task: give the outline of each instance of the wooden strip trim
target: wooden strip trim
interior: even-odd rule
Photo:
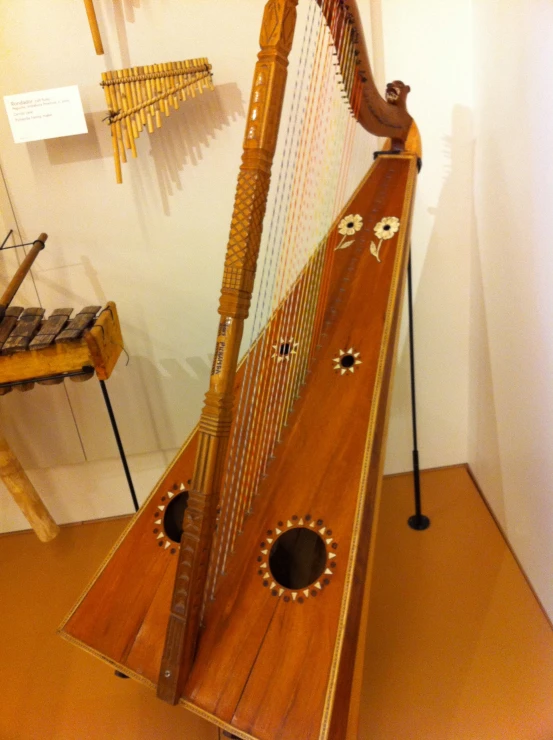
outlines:
[[[376,534],[380,513],[384,477],[383,473],[386,457],[385,453],[391,410],[391,399],[397,368],[397,360],[399,340],[399,324],[394,340],[394,348],[391,363],[391,371],[388,391],[385,402],[386,407],[385,412],[383,438],[383,448],[380,455],[378,479],[374,508],[373,523],[373,533],[369,547],[369,552],[364,584],[363,604],[360,620],[360,629],[357,640],[357,648],[348,716],[346,740],[357,740],[359,733],[359,725],[362,688],[364,673],[368,623],[371,593],[371,588],[376,548]],[[397,311],[400,324],[405,296],[405,290],[403,290]],[[410,239],[407,248],[408,253],[410,253]]]
[[[346,572],[341,611],[338,624],[338,630],[323,712],[319,740],[328,740],[330,728],[341,654],[343,645],[347,618],[353,585],[354,571],[361,533],[360,527],[367,496],[367,486],[372,448],[374,441],[382,386],[385,373],[385,363],[394,317],[393,309],[402,275],[402,268],[406,267],[405,255],[410,243],[410,227],[412,206],[417,170],[416,154],[392,155],[411,160],[411,166],[406,187],[401,223],[409,224],[409,228],[402,233],[401,243],[398,245],[381,346],[373,393],[373,402],[367,432],[363,464],[358,493],[358,503],[352,531],[352,543]]]

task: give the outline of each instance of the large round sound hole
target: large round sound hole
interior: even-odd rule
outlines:
[[[188,491],[184,491],[174,497],[167,506],[164,514],[163,525],[167,537],[176,543],[180,543],[183,531],[183,521],[184,513],[187,507],[188,499]]]
[[[310,529],[302,527],[294,527],[281,535],[272,546],[269,556],[269,564],[274,580],[283,587],[289,589],[300,589],[305,588],[317,580],[325,570],[327,556],[324,542],[320,535]]]

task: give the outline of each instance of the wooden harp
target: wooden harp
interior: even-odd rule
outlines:
[[[218,331],[210,385],[200,422],[62,627],[62,635],[156,690],[166,701],[178,702],[237,737],[260,740],[343,739],[356,737],[360,659],[369,583],[367,578],[382,467],[387,415],[408,253],[413,199],[420,154],[419,134],[404,105],[408,88],[396,81],[382,99],[373,82],[355,2],[311,0],[306,29],[315,29],[297,66],[310,72],[306,82],[291,86],[300,93],[296,106],[287,106],[285,143],[298,167],[285,171],[282,201],[274,197],[270,222],[264,244],[260,319],[253,322],[251,346],[239,364],[239,349],[252,294],[286,83],[288,60],[295,29],[297,0],[268,0],[264,15],[220,300]],[[390,140],[349,199],[343,167],[358,126]],[[320,188],[318,176],[329,172],[334,191]],[[343,139],[336,162],[325,148]]]

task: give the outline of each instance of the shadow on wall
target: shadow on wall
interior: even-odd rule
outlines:
[[[186,357],[178,352],[178,328],[174,340],[170,334],[162,341],[144,329],[146,322],[139,321],[124,327],[124,342],[130,356],[128,364],[123,356],[110,380],[110,391],[113,405],[117,413],[121,436],[130,454],[172,449],[180,447],[199,419],[204,393],[208,389],[211,370],[211,357]],[[93,428],[101,421],[95,421],[91,426],[91,434],[82,433],[88,458],[100,460],[114,455],[108,451],[112,441],[106,446],[100,444]]]
[[[245,117],[245,111],[241,91],[234,82],[214,87],[214,91],[208,91],[182,104],[182,110],[163,120],[161,132],[155,132],[150,138],[151,149],[150,153],[155,165],[164,213],[170,216],[169,199],[175,192],[182,189],[180,174],[187,165],[197,166],[203,158],[203,149],[209,147],[209,142],[216,137],[216,133],[232,122]]]
[[[49,162],[52,165],[56,165],[100,159],[112,153],[107,124],[104,120],[107,115],[106,111],[92,113],[86,113],[85,117],[88,133],[65,137],[49,139],[44,141]],[[30,154],[44,142],[40,141],[27,144]],[[102,146],[97,132],[101,131],[106,137],[107,146]]]
[[[140,145],[144,146],[149,138],[150,148],[149,155],[153,161],[157,177],[164,215],[170,216],[169,198],[177,191],[182,190],[181,173],[186,166],[196,166],[203,160],[203,151],[223,128],[246,116],[240,88],[234,83],[227,83],[181,103],[178,111],[173,111],[169,117],[163,117],[161,129],[157,129],[150,136],[144,128],[137,146],[141,158]],[[111,139],[108,125],[105,120],[108,111],[98,111],[85,115],[89,134],[54,139],[27,144],[30,154],[34,155],[38,147],[45,146],[50,165],[58,165],[112,157]],[[128,162],[123,167],[123,178],[140,176],[132,156],[128,151]]]
[[[482,377],[468,381],[467,358],[472,335],[477,329],[470,327],[468,306],[472,250],[475,231],[475,216],[473,202],[473,157],[474,147],[472,113],[467,107],[455,106],[452,112],[451,135],[443,139],[444,156],[439,161],[445,163],[444,182],[436,206],[428,209],[435,219],[427,247],[414,243],[413,264],[415,297],[414,306],[418,424],[421,467],[430,467],[467,462],[459,457],[459,450],[467,450],[467,433],[469,408],[473,408],[475,392],[479,397],[478,403],[494,406],[489,371],[482,366]],[[392,454],[388,456],[387,473],[411,469],[411,405],[409,379],[409,346],[406,338],[402,343],[398,359],[397,377],[391,411],[390,438],[396,444]],[[486,445],[497,448],[497,429],[495,425],[486,430]],[[430,159],[423,167],[421,178],[425,176],[425,166],[433,166]],[[419,269],[421,257],[425,262]]]
[[[233,121],[245,116],[244,106],[239,88],[235,83],[227,83],[181,103],[178,111],[173,111],[168,118],[163,117],[161,130],[156,129],[151,136],[152,148],[152,155],[156,157],[160,148],[157,142],[165,138],[170,142],[163,147],[169,150],[170,155],[179,155],[183,150],[179,163],[197,165],[202,158],[201,148],[209,146],[209,140],[215,138],[215,133]],[[112,149],[106,110],[84,114],[89,133],[73,136],[44,140],[49,161],[53,165],[84,161],[112,156]],[[183,140],[180,145],[172,140],[176,137]],[[141,138],[148,138],[148,134],[145,128]],[[129,151],[127,159],[132,160],[132,156]],[[36,147],[34,142],[26,145]]]
[[[481,251],[477,236],[476,217],[472,220],[474,232],[472,240],[470,279],[471,292],[470,297],[469,396],[469,453],[468,460],[476,479],[501,526],[507,526],[497,418],[497,411],[494,393],[490,343],[485,301]]]
[[[122,66],[126,68],[131,66],[129,45],[126,30],[126,23],[135,23],[135,9],[141,6],[140,0],[113,0],[113,8],[114,18]]]
[[[118,458],[118,451],[97,380],[84,383],[73,383],[67,379],[63,385],[51,387],[37,386],[29,393],[12,393],[2,399],[2,431],[25,468],[35,469],[77,464],[86,461],[103,461]],[[208,386],[211,367],[206,357],[187,357],[183,363],[173,358],[161,359],[157,364],[143,356],[132,356],[128,365],[123,354],[107,385],[126,455],[173,450],[181,446],[199,419],[203,394]]]

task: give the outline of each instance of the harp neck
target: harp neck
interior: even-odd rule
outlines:
[[[366,130],[375,135],[391,138],[395,148],[403,149],[412,123],[412,118],[407,111],[405,101],[409,88],[401,83],[391,83],[401,86],[401,93],[398,98],[388,95],[388,86],[386,99],[381,96],[375,84],[356,0],[349,0],[347,5],[341,0],[316,0],[321,9],[333,37],[344,82],[344,91],[348,96],[352,112],[356,119]]]

